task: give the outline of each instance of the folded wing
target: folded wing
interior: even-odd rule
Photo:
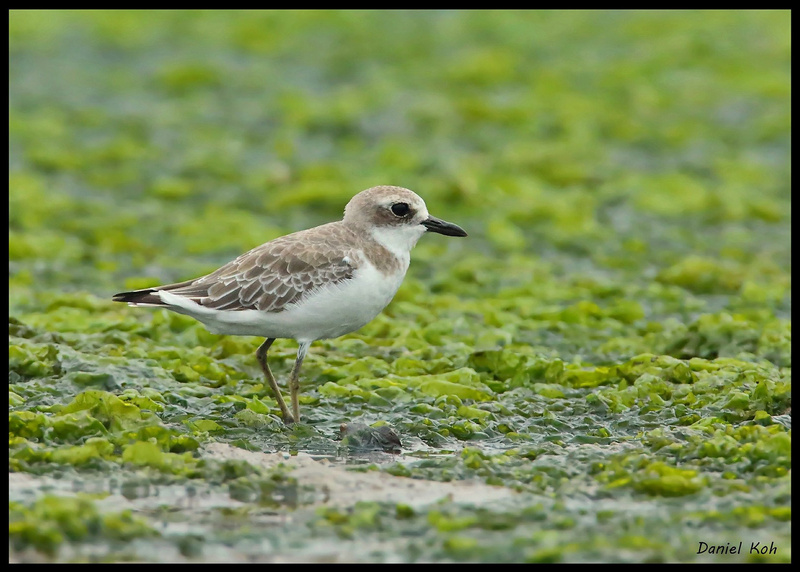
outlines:
[[[312,238],[301,232],[278,238],[253,249],[210,274],[194,280],[114,295],[113,300],[138,305],[167,306],[156,292],[163,290],[188,299],[207,308],[230,311],[247,310],[253,309],[266,312],[279,312],[320,287],[351,279],[358,262],[356,254],[334,227],[329,234]]]

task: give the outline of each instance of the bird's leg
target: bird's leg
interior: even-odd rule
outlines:
[[[289,384],[291,395],[292,410],[295,421],[299,421],[299,374],[302,363],[305,357],[311,342],[301,342],[299,344],[296,361],[291,373]]]
[[[257,359],[272,390],[277,401],[279,407],[281,411],[284,423],[289,424],[295,421],[288,409],[281,394],[279,387],[267,363],[267,352],[276,338],[268,338],[258,349],[256,353]]]

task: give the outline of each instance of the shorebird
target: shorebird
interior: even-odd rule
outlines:
[[[409,189],[393,186],[376,186],[356,194],[344,208],[344,219],[280,237],[256,247],[208,275],[182,282],[116,294],[112,300],[135,306],[161,307],[193,317],[203,323],[209,331],[216,334],[260,336],[266,339],[256,352],[256,357],[280,409],[285,424],[299,422],[299,371],[310,346],[315,340],[335,338],[357,330],[369,322],[389,304],[402,282],[410,263],[410,251],[425,232],[461,237],[468,235],[461,227],[430,215],[422,198]],[[288,338],[298,341],[297,355],[289,380],[292,411],[288,408],[267,362],[267,353],[276,338]]]

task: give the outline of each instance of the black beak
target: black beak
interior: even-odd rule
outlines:
[[[462,228],[457,225],[442,220],[432,216],[430,216],[421,223],[429,231],[449,236],[465,237],[467,234]]]

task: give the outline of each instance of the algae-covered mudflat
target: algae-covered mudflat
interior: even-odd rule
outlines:
[[[11,561],[441,561],[789,562],[791,557],[790,13],[777,11],[639,12],[279,11],[275,12],[12,11],[10,15],[9,294],[9,535]],[[431,212],[466,228],[469,238],[422,237],[398,296],[378,318],[354,334],[313,344],[301,375],[303,424],[285,427],[254,357],[261,338],[214,336],[189,317],[110,302],[115,292],[198,277],[270,238],[340,218],[344,204],[358,191],[380,183],[409,187],[424,197]],[[402,442],[400,452],[364,451],[357,424],[392,426]],[[273,371],[284,381],[293,363],[296,343],[280,339],[270,352]]]

